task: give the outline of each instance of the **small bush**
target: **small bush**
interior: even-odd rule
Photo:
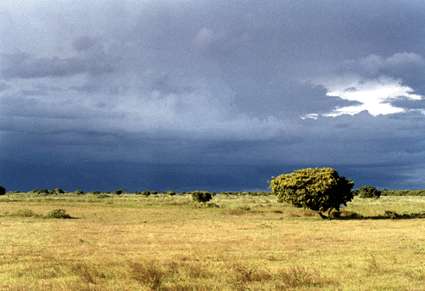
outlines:
[[[72,218],[66,211],[65,209],[54,209],[47,213],[46,218],[66,219]]]
[[[165,193],[171,196],[177,195],[176,194],[176,192],[172,191],[168,191]]]
[[[6,193],[6,189],[2,186],[0,186],[0,195],[5,195]]]
[[[212,198],[212,197],[211,193],[207,192],[199,191],[195,191],[197,192],[192,192],[191,194],[193,201],[203,203],[205,203],[211,200]]]
[[[120,195],[124,193],[124,190],[122,189],[117,189],[117,191],[116,189],[114,193],[117,195]]]
[[[370,185],[365,185],[367,186],[363,186],[358,189],[353,192],[355,192],[354,194],[361,198],[373,198],[377,199],[381,197],[382,192],[375,187]]]

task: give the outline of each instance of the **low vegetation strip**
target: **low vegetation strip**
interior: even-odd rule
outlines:
[[[387,190],[385,189],[383,190],[381,195],[386,196],[425,196],[425,189],[413,190]]]

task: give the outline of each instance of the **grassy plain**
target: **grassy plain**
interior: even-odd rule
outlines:
[[[278,203],[274,196],[216,196],[213,200],[217,207],[201,207],[193,203],[189,195],[181,196],[158,195],[146,197],[139,195],[125,195],[99,198],[94,195],[74,195],[40,196],[29,194],[14,194],[0,197],[0,290],[425,290],[425,219],[367,219],[323,220],[312,212]],[[408,213],[425,211],[425,197],[395,197],[387,196],[377,200],[355,198],[347,209],[368,216],[382,215],[385,210]],[[43,215],[56,208],[63,208],[76,219],[46,219]]]

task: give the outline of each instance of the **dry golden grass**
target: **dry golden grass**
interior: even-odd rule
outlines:
[[[148,197],[129,195],[118,197],[97,198],[93,195],[81,196],[68,195],[41,197],[25,194],[15,194],[0,197],[0,290],[295,290],[425,290],[425,219],[322,220],[312,212],[280,204],[271,196],[217,197],[212,201],[220,207],[200,207],[192,204],[189,196],[168,196]],[[384,197],[380,200],[356,199],[347,209],[368,216],[380,215],[386,210],[402,213],[425,211],[425,197]],[[76,219],[45,219],[45,214],[54,209],[64,209]]]

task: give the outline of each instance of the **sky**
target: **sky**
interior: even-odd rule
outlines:
[[[335,167],[340,174],[355,180],[356,186],[370,184],[385,188],[425,188],[425,1],[275,0],[266,1],[236,0],[123,0],[119,1],[45,0],[1,0],[0,5],[0,184],[11,190],[26,190],[48,187],[107,191],[123,188],[133,192],[147,189],[170,190],[265,190],[271,177],[297,168],[327,166]]]

